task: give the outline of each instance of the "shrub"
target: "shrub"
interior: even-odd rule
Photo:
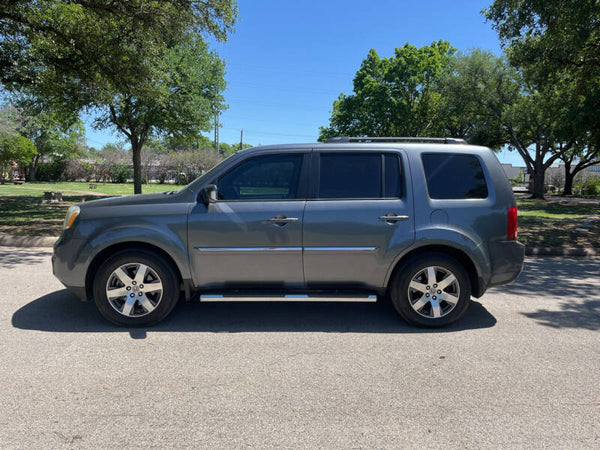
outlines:
[[[589,176],[586,180],[582,188],[582,193],[585,195],[596,196],[600,196],[600,176]]]
[[[36,176],[36,181],[56,182],[64,179],[63,175],[68,162],[64,160],[56,160],[51,162],[45,163],[39,163],[35,174]]]
[[[84,179],[85,181],[89,181],[88,173],[84,164],[81,160],[75,159],[67,162],[66,166],[63,173],[63,178],[67,181],[76,181],[80,179]]]
[[[117,164],[109,168],[108,172],[112,181],[118,183],[126,183],[128,179],[132,177],[133,173],[131,169],[127,165],[123,164]]]

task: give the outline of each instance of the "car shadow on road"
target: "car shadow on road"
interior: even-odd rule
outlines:
[[[512,285],[502,286],[494,289],[526,300],[534,297],[547,299],[548,308],[541,308],[536,311],[522,312],[523,316],[535,320],[538,324],[553,328],[578,328],[592,330],[600,330],[600,295],[597,287],[600,276],[600,259],[596,258],[533,258],[527,260],[523,271],[516,282]]]
[[[144,339],[147,332],[211,332],[215,333],[268,332],[403,333],[435,333],[487,328],[496,325],[496,320],[479,302],[473,301],[466,315],[458,322],[448,327],[432,330],[412,327],[400,319],[389,302],[365,303],[256,302],[248,303],[236,302],[218,303],[180,302],[167,319],[152,327],[134,328],[124,328],[112,325],[101,317],[93,304],[81,302],[67,290],[60,290],[41,297],[25,305],[13,314],[12,323],[15,328],[52,332],[129,332],[133,339]]]

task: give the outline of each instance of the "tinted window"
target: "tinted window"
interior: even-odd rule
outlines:
[[[402,196],[399,158],[397,155],[387,154],[385,156],[385,192],[384,196],[388,198],[398,198]]]
[[[320,154],[320,161],[319,198],[378,198],[382,196],[381,169],[381,155],[374,153],[370,154],[352,153]]]
[[[442,154],[423,154],[422,159],[430,198],[437,199],[464,199],[485,198],[489,195],[483,171],[478,159],[474,156],[470,155]]]
[[[240,164],[219,178],[216,183],[218,188],[219,200],[257,200],[280,199],[295,199],[303,155],[299,154],[286,154],[254,157]]]

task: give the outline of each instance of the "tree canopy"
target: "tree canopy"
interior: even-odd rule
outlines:
[[[439,121],[436,116],[440,97],[435,88],[437,80],[448,64],[455,49],[447,42],[439,40],[428,46],[418,48],[408,43],[396,49],[393,56],[381,59],[373,48],[362,63],[353,80],[353,94],[349,95],[341,94],[334,103],[329,126],[325,128],[321,126],[319,139],[324,140],[330,137],[342,135],[397,136],[435,136],[441,132]]]
[[[189,0],[162,1],[135,0],[28,0],[2,2],[0,10],[0,81],[9,91],[28,89],[51,100],[54,104],[76,109],[95,104],[99,100],[109,100],[115,92],[129,91],[134,96],[145,89],[147,79],[154,79],[154,66],[147,61],[162,57],[172,41],[190,30],[207,34],[223,41],[232,30],[237,14],[236,2],[232,0],[193,1]]]
[[[521,72],[531,90],[535,90],[542,99],[535,107],[536,111],[545,110],[547,121],[552,122],[552,131],[545,138],[553,143],[552,155],[548,160],[559,157],[566,163],[565,193],[570,194],[573,176],[580,170],[599,161],[600,135],[600,3],[593,0],[552,0],[548,1],[526,0],[496,0],[483,12],[496,29],[511,64]]]
[[[135,192],[141,193],[140,152],[146,139],[151,132],[185,134],[207,129],[209,117],[223,108],[222,98],[224,66],[217,56],[209,52],[203,36],[224,40],[233,29],[237,14],[237,6],[234,0],[193,1],[189,0],[162,1],[156,0],[31,0],[3,2],[0,6],[0,80],[7,90],[14,93],[26,93],[42,107],[64,116],[86,109],[101,115],[97,125],[102,127],[111,124],[128,137],[133,149]]]

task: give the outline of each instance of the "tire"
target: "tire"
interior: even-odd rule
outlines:
[[[470,303],[471,291],[470,279],[466,270],[461,264],[454,259],[444,254],[431,252],[419,255],[402,264],[395,273],[390,289],[391,299],[394,306],[399,315],[411,324],[423,327],[439,327],[449,325],[462,317],[467,310]]]
[[[178,301],[180,294],[178,278],[172,266],[162,256],[147,250],[140,249],[121,251],[108,258],[99,268],[95,275],[93,289],[95,303],[102,316],[116,325],[135,327],[154,324],[164,319],[172,310]]]

